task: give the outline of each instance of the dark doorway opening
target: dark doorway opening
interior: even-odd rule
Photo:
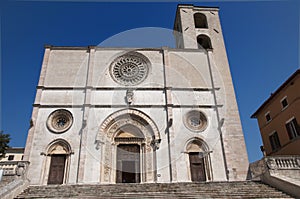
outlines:
[[[140,183],[140,146],[136,144],[119,144],[117,148],[117,174],[116,179],[117,183]]]

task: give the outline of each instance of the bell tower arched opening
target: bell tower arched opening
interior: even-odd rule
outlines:
[[[201,13],[196,13],[195,12],[194,17],[195,28],[208,28],[207,19],[205,15]]]
[[[204,49],[209,50],[207,49],[212,49],[212,46],[211,41],[209,37],[205,35],[200,35],[198,36],[197,37],[197,41],[199,50],[200,49]]]

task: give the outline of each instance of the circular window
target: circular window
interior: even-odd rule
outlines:
[[[129,53],[115,59],[113,63],[111,64],[110,69],[110,74],[113,79],[118,83],[127,86],[136,85],[144,81],[148,74],[150,63],[148,59],[144,56],[138,53]]]
[[[72,114],[68,111],[63,109],[59,109],[51,113],[47,121],[47,126],[49,130],[55,133],[62,133],[66,131],[71,127],[73,122],[73,118]]]
[[[184,116],[184,123],[186,127],[192,131],[196,131],[197,132],[205,130],[207,126],[207,118],[203,112],[194,110],[189,112]]]

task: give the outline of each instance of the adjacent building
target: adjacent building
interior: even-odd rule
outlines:
[[[300,149],[299,151],[300,141],[300,73],[299,69],[287,79],[258,109],[251,117],[257,119],[263,143],[263,148],[267,156],[286,155],[300,155]]]
[[[101,184],[122,183],[147,183],[209,181],[245,181],[248,167],[248,159],[242,130],[219,18],[219,9],[186,5],[178,5],[174,26],[174,33],[177,48],[145,48],[141,49],[125,48],[107,48],[98,46],[72,47],[46,46],[32,114],[32,119],[27,140],[24,159],[30,162],[27,176],[32,185],[59,184],[86,184],[97,183]]]
[[[24,152],[24,148],[22,147],[12,147],[14,148],[9,148],[6,150],[5,157],[1,158],[0,160],[1,162],[6,161],[19,161],[23,160]]]
[[[8,148],[6,151],[5,157],[1,158],[0,161],[0,170],[3,170],[3,175],[14,175],[16,174],[16,170],[18,163],[19,162],[23,160],[24,154],[24,148],[18,147],[14,147],[12,148]]]

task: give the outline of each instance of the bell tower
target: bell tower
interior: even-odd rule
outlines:
[[[209,68],[214,99],[216,106],[216,112],[219,125],[218,128],[223,149],[224,163],[226,170],[228,180],[245,180],[248,167],[248,158],[237,104],[225,46],[219,16],[219,8],[215,7],[201,7],[190,5],[178,5],[174,25],[174,35],[176,42],[176,48],[192,51],[197,50],[206,52],[209,63]]]
[[[219,9],[211,7],[199,7],[191,5],[178,5],[174,27],[174,33],[176,41],[176,48],[193,49],[211,49],[215,47],[212,44],[218,45],[218,43],[223,43],[223,36],[221,30],[220,22],[218,13]]]

